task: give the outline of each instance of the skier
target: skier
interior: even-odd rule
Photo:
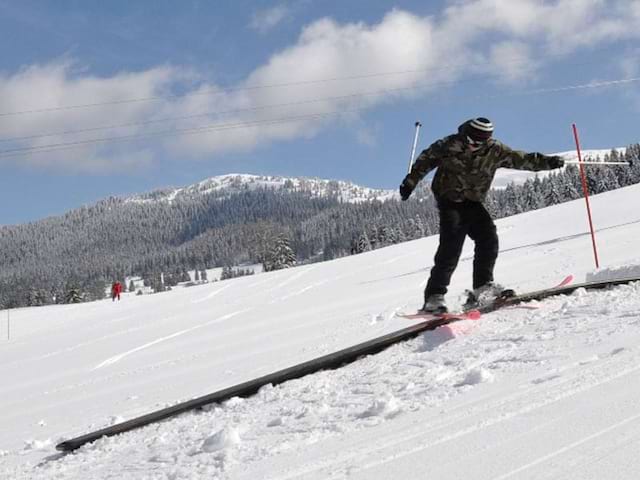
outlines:
[[[469,292],[465,308],[471,308],[507,292],[499,285],[494,283],[493,272],[499,249],[498,236],[494,222],[482,203],[490,187],[497,169],[501,167],[532,171],[549,170],[564,167],[564,160],[560,157],[514,150],[492,137],[494,128],[490,120],[482,116],[465,122],[459,126],[457,133],[438,140],[420,154],[399,188],[402,201],[407,200],[416,186],[431,170],[438,168],[431,184],[439,211],[440,225],[439,244],[424,295],[423,311],[429,313],[447,313],[445,296],[452,275],[458,263],[464,241],[467,235],[475,242],[473,266],[473,290]]]
[[[116,301],[116,297],[119,302],[120,300],[120,295],[122,291],[122,284],[118,281],[117,281],[112,284],[111,292],[112,294],[112,301]]]

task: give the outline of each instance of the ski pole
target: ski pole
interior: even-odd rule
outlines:
[[[623,165],[631,167],[633,166],[632,159],[624,162],[602,161],[587,161],[569,160],[564,162],[565,164],[586,165]]]
[[[415,131],[414,138],[412,146],[410,158],[408,172],[410,172],[412,167],[415,156],[419,133],[420,127],[423,125],[418,121],[416,121],[415,126]]]

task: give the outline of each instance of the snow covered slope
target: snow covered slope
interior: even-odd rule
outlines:
[[[242,382],[398,329],[411,323],[393,316],[396,311],[417,309],[438,239],[426,238],[343,259],[148,296],[124,296],[122,301],[23,309],[0,313],[0,478],[23,479],[131,478],[309,479],[348,478],[528,479],[553,478],[633,479],[640,473],[640,413],[636,407],[640,392],[640,283],[608,291],[583,292],[530,305],[535,308],[504,310],[429,333],[335,371],[323,372],[275,387],[265,387],[254,398],[240,399],[83,447],[75,454],[59,457],[53,447],[58,441],[183,400]],[[640,212],[637,207],[640,185],[592,197],[592,208],[603,270],[594,272],[583,199],[498,221],[502,250],[496,270],[497,280],[522,292],[550,286],[572,272],[578,281],[639,265]],[[449,304],[456,306],[470,284],[472,244],[468,243],[448,294]]]

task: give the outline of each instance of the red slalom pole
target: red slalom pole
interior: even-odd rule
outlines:
[[[583,165],[579,139],[577,128],[575,122],[572,126],[577,149],[578,161],[582,183],[583,191],[584,191],[587,211],[590,230],[592,241],[595,262],[596,268],[599,268],[599,262],[596,243],[595,235],[592,218],[590,206],[588,188],[586,176]]]

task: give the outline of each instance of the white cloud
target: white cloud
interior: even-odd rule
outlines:
[[[152,102],[139,102],[74,109],[55,109],[62,106],[94,104],[136,98],[140,99],[166,94],[172,82],[184,76],[170,68],[161,67],[138,73],[124,73],[105,78],[94,77],[74,68],[72,62],[64,61],[41,66],[36,64],[11,76],[0,77],[0,111],[4,113],[29,112],[22,114],[0,116],[1,141],[0,146],[0,162],[14,162],[27,166],[96,173],[122,167],[130,168],[142,163],[149,164],[149,153],[132,153],[131,144],[98,143],[83,145],[86,140],[98,138],[134,135],[142,132],[141,127],[124,125],[148,119],[156,114],[159,107]],[[46,148],[47,153],[11,157],[2,152],[23,148],[37,148],[51,145],[60,147]],[[89,132],[68,137],[61,133],[105,125],[123,125],[118,128],[100,132]],[[79,145],[69,149],[63,144],[73,142]],[[43,134],[52,134],[45,137],[23,138]],[[17,137],[23,140],[5,141]]]
[[[0,116],[0,127],[5,138],[107,125],[121,125],[115,130],[73,136],[73,140],[110,136],[134,135],[214,125],[244,125],[240,128],[212,129],[195,134],[155,136],[142,146],[126,142],[87,145],[83,148],[44,154],[37,160],[23,160],[42,165],[89,170],[109,169],[150,162],[154,155],[168,151],[177,159],[192,158],[210,159],[223,152],[253,149],[274,142],[314,136],[327,126],[340,121],[357,136],[363,131],[357,116],[376,105],[436,93],[443,82],[457,81],[479,73],[493,75],[498,82],[524,82],[539,76],[545,55],[552,54],[553,61],[574,51],[621,39],[637,39],[640,34],[640,0],[461,0],[449,3],[439,16],[423,17],[398,9],[389,12],[377,23],[339,23],[327,17],[305,26],[296,42],[275,54],[264,64],[256,68],[236,89],[224,90],[189,71],[165,66],[141,72],[125,72],[109,77],[94,77],[67,61],[32,66],[12,75],[0,76],[0,112],[20,111],[54,106],[98,103],[127,99],[165,96],[163,100],[5,117]],[[0,149],[54,143],[56,137],[0,143]],[[157,118],[193,117],[150,125],[126,125]],[[140,161],[126,161],[131,147],[136,151],[147,150]],[[350,111],[348,119],[341,119],[332,113]],[[191,93],[182,97],[165,97],[176,91]],[[263,19],[264,25],[277,23],[278,14],[269,21]]]
[[[411,91],[353,98],[354,94],[414,87],[427,80],[423,72],[375,76],[367,78],[347,79],[369,73],[412,71],[434,68],[429,77],[433,82],[444,76],[437,72],[437,59],[433,54],[430,21],[401,11],[393,11],[386,16],[381,23],[371,26],[362,23],[341,25],[330,19],[322,19],[305,28],[296,44],[275,55],[263,66],[256,69],[245,81],[243,85],[288,85],[280,87],[241,91],[225,97],[228,106],[283,104],[287,106],[274,110],[252,112],[250,117],[257,120],[318,114],[323,115],[373,106],[398,97],[415,96],[417,91]],[[302,118],[298,121],[225,132],[214,136],[189,136],[180,139],[180,146],[204,153],[211,149],[250,148],[260,143],[313,135],[326,124],[337,122],[335,116],[324,118]],[[344,80],[307,84],[310,79],[339,79]],[[305,104],[309,99],[327,99]]]
[[[274,28],[278,25],[290,15],[290,9],[284,5],[278,5],[268,9],[255,12],[250,23],[250,27],[260,33],[266,33]]]
[[[540,62],[535,59],[530,47],[526,43],[519,41],[508,41],[495,44],[490,47],[490,64],[502,73],[497,80],[506,83],[516,82],[522,80],[526,81],[534,77],[536,72],[540,66]]]

